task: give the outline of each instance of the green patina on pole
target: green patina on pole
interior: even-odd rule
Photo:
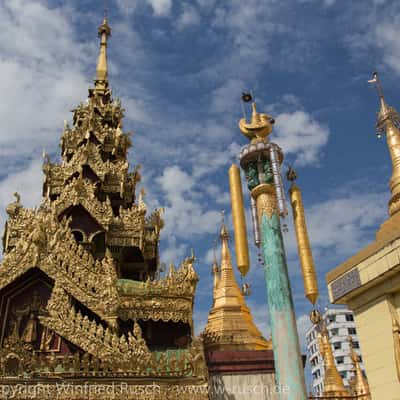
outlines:
[[[267,298],[269,307],[274,357],[276,366],[277,382],[281,389],[280,398],[287,400],[307,400],[304,375],[293,305],[283,240],[281,230],[279,216],[274,212],[270,218],[264,211],[262,215],[260,230],[265,267],[265,275],[267,290]]]

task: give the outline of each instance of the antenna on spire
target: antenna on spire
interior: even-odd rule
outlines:
[[[379,96],[382,100],[384,98],[382,86],[377,72],[375,72],[377,71],[373,72],[372,79],[368,80],[368,83],[373,84],[374,84],[377,90]]]
[[[221,221],[222,219],[221,223],[224,224],[225,222],[225,210],[221,210]]]
[[[249,92],[242,92],[242,94],[241,98],[242,102],[241,105],[244,119],[247,120],[247,117],[245,108],[244,103],[248,103],[252,101],[253,99],[252,93],[251,91]]]
[[[107,0],[104,0],[103,11],[104,20],[105,19],[107,19],[108,15],[108,4]]]
[[[216,263],[217,263],[216,249],[218,241],[216,240],[218,239],[214,239],[213,242],[213,262]]]

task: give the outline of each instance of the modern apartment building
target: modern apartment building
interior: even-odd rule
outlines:
[[[353,364],[350,357],[350,351],[348,337],[351,336],[353,340],[353,347],[359,357],[362,369],[364,372],[364,366],[362,362],[362,358],[358,340],[356,326],[354,321],[353,314],[350,310],[337,308],[326,310],[323,316],[326,323],[333,352],[337,368],[344,381],[346,387],[350,386],[349,382],[353,375]],[[324,380],[324,369],[323,360],[318,347],[317,331],[314,325],[306,334],[306,338],[308,354],[312,376],[312,386],[314,394],[321,394],[323,390]]]

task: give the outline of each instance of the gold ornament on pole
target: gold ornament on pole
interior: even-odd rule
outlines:
[[[246,223],[244,209],[242,189],[239,168],[233,163],[229,170],[229,180],[231,197],[232,215],[234,229],[235,247],[237,266],[242,276],[245,276],[249,270],[249,255]]]
[[[287,179],[292,182],[291,188],[289,189],[290,201],[292,207],[293,217],[297,241],[298,249],[304,284],[305,294],[308,299],[314,306],[319,295],[318,286],[314,262],[311,249],[306,225],[304,209],[300,187],[294,183],[297,177],[295,171],[290,167],[287,173]]]

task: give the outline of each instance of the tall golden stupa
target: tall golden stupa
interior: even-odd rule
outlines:
[[[223,222],[220,235],[222,244],[221,253],[221,263],[220,268],[215,260],[213,266],[214,283],[213,292],[213,304],[208,317],[208,321],[203,334],[205,347],[210,351],[217,350],[264,350],[272,348],[271,343],[264,338],[254,323],[252,316],[236,280],[234,274],[228,242],[229,236],[227,229]]]

